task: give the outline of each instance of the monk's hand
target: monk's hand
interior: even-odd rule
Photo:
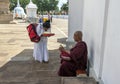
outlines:
[[[68,50],[65,51],[69,54],[70,54],[70,51]]]
[[[61,51],[65,51],[64,47],[61,45],[59,47],[60,52]]]
[[[61,57],[62,59],[68,61],[72,60],[71,59],[70,57],[62,56]]]

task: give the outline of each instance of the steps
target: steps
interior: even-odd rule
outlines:
[[[30,55],[32,54],[31,50],[25,50],[23,51],[14,57],[10,59],[12,60],[10,61],[4,65],[4,66],[0,68],[0,84],[96,84],[94,79],[93,78],[83,77],[60,77],[57,75],[57,71],[58,71],[60,65],[59,60],[58,52],[57,51],[55,55],[53,50],[49,52],[51,57],[50,56],[50,60],[49,63],[41,63],[34,61],[33,57]]]
[[[63,77],[61,83],[62,84],[96,84],[96,82],[93,78],[89,77]]]
[[[47,71],[47,66],[50,66],[50,64],[43,64],[35,63],[35,64],[32,62],[20,62],[16,61],[18,62],[13,61],[15,62],[10,62],[0,69],[0,84],[96,84],[95,80],[93,78],[85,77],[58,77],[57,72],[57,70],[52,70],[52,68],[49,68]],[[41,71],[40,69],[41,67]],[[38,66],[40,67],[37,67]],[[45,68],[42,68],[43,67]]]

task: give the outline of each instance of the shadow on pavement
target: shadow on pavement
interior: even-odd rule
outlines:
[[[49,63],[41,63],[34,61],[33,56],[32,58],[33,50],[31,49],[26,49],[24,50],[15,56],[11,58],[11,60],[5,64],[5,65],[0,68],[0,82],[3,81],[1,82],[5,81],[3,82],[10,81],[26,81],[31,80],[29,81],[34,80],[34,81],[37,80],[41,80],[46,78],[46,77],[50,78],[57,77],[57,73],[60,63],[59,55],[59,51],[57,49],[53,50],[49,50]]]

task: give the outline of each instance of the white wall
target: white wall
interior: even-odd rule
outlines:
[[[68,36],[68,41],[73,42],[74,41],[73,38],[74,32],[78,30],[82,30],[82,25],[83,11],[83,1],[85,0],[69,0],[69,12],[68,25],[68,34],[69,38]]]
[[[120,76],[119,78],[120,74],[120,8],[119,10],[120,6],[120,0],[109,0],[108,18],[107,21],[107,31],[106,35],[105,50],[104,57],[103,68],[102,79],[104,83],[105,84],[120,84]]]
[[[83,25],[84,39],[87,43],[88,47],[88,52],[89,56],[88,54],[91,63],[95,72],[96,76],[99,77],[100,68],[101,52],[102,41],[103,29],[104,16],[105,4],[105,0],[84,0],[84,10]]]
[[[73,37],[73,35],[69,35],[74,33],[72,32],[78,29],[83,31],[84,40],[87,42],[88,48],[88,55],[94,71],[97,79],[101,79],[102,80],[104,84],[120,84],[120,45],[120,6],[120,0],[84,0],[84,2],[80,0],[68,0],[70,1],[69,24],[69,28],[68,33],[69,33],[68,37],[70,41]],[[83,6],[78,9],[75,8],[81,6],[81,2]],[[74,27],[78,27],[74,29],[73,29]],[[83,10],[83,13],[79,13],[82,12]],[[79,15],[81,14],[81,16]],[[74,7],[71,7],[72,6]],[[81,28],[78,28],[79,27]]]
[[[120,9],[119,11],[120,5],[120,0],[85,0],[84,3],[84,15],[83,22],[84,40],[87,42],[88,46],[89,55],[91,60],[90,60],[93,66],[93,68],[98,79],[100,76],[104,84],[120,84],[119,76],[120,74],[120,64],[119,66],[120,60],[119,62],[120,58],[120,38]]]

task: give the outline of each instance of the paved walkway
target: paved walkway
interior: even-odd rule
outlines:
[[[26,30],[26,26],[29,24],[25,23],[21,22],[23,21],[18,21],[18,24],[0,24],[0,67],[6,63],[6,62],[10,61],[12,57],[14,57],[18,54],[28,49],[30,49],[32,52],[33,47],[33,43],[31,42],[30,41],[28,37],[28,35]],[[63,42],[61,41],[63,38],[63,41],[65,37],[66,39],[67,33],[67,20],[55,19],[54,18],[52,25],[52,32],[56,33],[55,34],[55,36],[49,38],[48,47],[48,48],[51,52],[51,50],[55,51],[53,50],[58,49],[58,47],[60,43],[57,41],[59,41]]]
[[[35,62],[32,56],[33,50],[33,44],[34,43],[30,42],[26,28],[26,27],[28,24],[23,22],[19,20],[17,24],[0,24],[0,84],[75,84],[79,84],[79,82],[75,82],[76,80],[76,79],[74,80],[70,78],[67,78],[66,80],[60,77],[58,77],[57,72],[59,68],[60,64],[59,53],[58,48],[61,43],[64,47],[66,45],[64,44],[68,33],[67,32],[67,20],[57,19],[53,19],[52,28],[51,32],[55,33],[55,36],[49,38],[48,45],[49,55],[49,62],[48,64]],[[90,84],[94,84],[92,83],[90,82]],[[87,80],[86,78],[85,82]],[[83,84],[83,81],[82,83],[80,84]],[[88,83],[84,83],[85,84],[87,84]],[[72,80],[71,82],[69,81]]]
[[[67,33],[67,20],[55,19],[53,19],[52,28],[51,32],[55,33],[55,36],[49,38],[48,44],[48,48],[50,57],[49,62],[48,64],[42,63],[43,64],[35,62],[32,56],[33,50],[33,44],[34,43],[30,42],[26,29],[27,24],[22,21],[18,21],[18,23],[16,24],[0,24],[0,68],[0,82],[13,82],[25,82],[31,81],[31,83],[29,82],[29,84],[31,84],[33,82],[39,82],[41,80],[48,80],[46,81],[42,81],[43,83],[41,84],[47,84],[47,82],[51,82],[51,83],[48,84],[52,84],[52,82],[53,81],[57,83],[60,79],[56,78],[58,69],[59,67],[59,53],[58,48],[61,43],[67,37],[65,37]],[[52,80],[53,78],[55,80]],[[39,81],[37,81],[38,79]]]

